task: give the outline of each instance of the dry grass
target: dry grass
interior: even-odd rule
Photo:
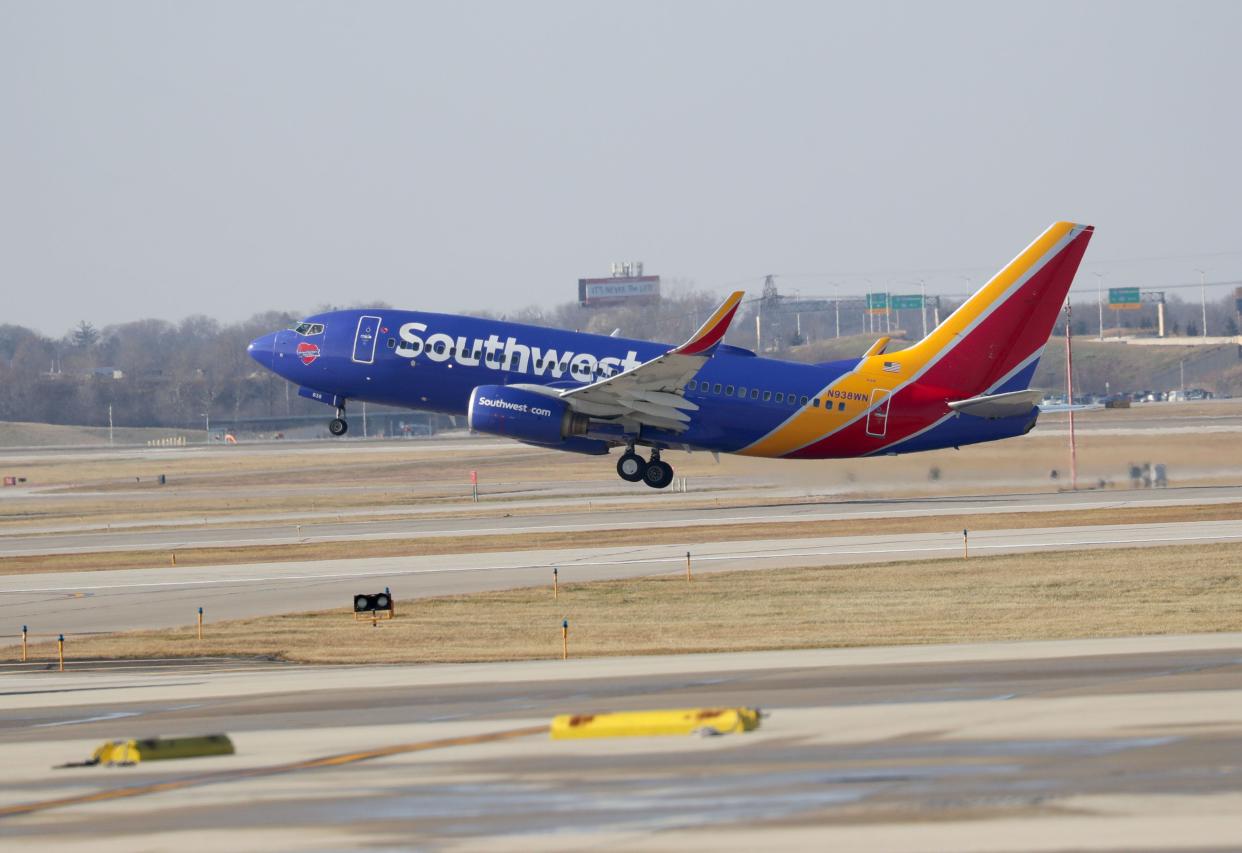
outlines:
[[[368,622],[355,622],[347,609],[209,624],[201,644],[191,628],[127,633],[72,641],[70,660],[212,655],[263,656],[318,663],[484,661],[558,658],[561,619],[570,620],[570,652],[574,657],[952,642],[1100,637],[1145,634],[1242,631],[1242,544],[1197,546],[1014,555],[872,565],[704,574],[687,583],[680,575],[563,585],[557,601],[548,587],[444,597],[399,603],[398,617],[373,629]],[[55,649],[46,643],[34,648],[40,659],[50,659]]]
[[[640,532],[643,544],[691,545],[710,542],[954,531],[965,529],[984,530],[1230,520],[1242,520],[1242,503],[1173,506],[1146,506],[1087,510],[831,520],[826,521],[644,527]],[[636,536],[634,528],[607,529],[607,517],[602,515],[597,530],[544,532],[347,541],[348,559],[415,555],[426,556],[581,547],[587,538],[592,547],[631,546]],[[0,575],[171,567],[173,553],[147,550],[7,557],[0,566]],[[186,549],[175,551],[176,566],[189,566],[341,559],[342,542]]]

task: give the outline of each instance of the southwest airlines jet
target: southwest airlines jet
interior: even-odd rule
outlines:
[[[659,456],[667,448],[768,457],[819,459],[906,453],[991,441],[1025,434],[1035,426],[1041,392],[1028,387],[1093,231],[1093,227],[1063,222],[1052,225],[923,340],[891,353],[882,337],[862,357],[813,365],[773,359],[721,343],[744,294],[733,292],[687,342],[677,346],[454,315],[382,309],[334,311],[310,317],[292,328],[261,337],[248,346],[252,358],[299,387],[299,394],[336,408],[331,434],[346,433],[346,401],[364,401],[466,416],[471,430],[543,447],[601,456],[623,446],[616,468],[622,479],[664,489],[673,479],[673,468]],[[637,454],[638,447],[651,448],[648,460]]]

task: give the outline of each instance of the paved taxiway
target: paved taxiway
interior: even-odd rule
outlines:
[[[482,516],[465,507],[455,507],[457,514],[446,518],[443,504],[422,511],[402,509],[398,518],[374,518],[384,512],[361,510],[369,519],[350,518],[348,514],[312,513],[272,518],[271,514],[236,515],[227,520],[193,526],[185,521],[171,530],[166,524],[133,530],[124,525],[87,531],[0,532],[0,556],[140,550],[174,551],[197,547],[277,545],[451,536],[492,536],[524,533],[581,532],[585,534],[603,528],[640,531],[654,527],[670,527],[990,514],[1242,503],[1242,487],[1224,486],[1149,490],[1124,490],[988,495],[940,496],[933,498],[878,499],[762,504],[737,507],[685,507],[643,495],[647,500],[601,512],[581,511],[584,499],[555,502],[563,509],[554,514],[531,512],[527,501],[487,501],[488,512],[507,514]]]
[[[448,666],[326,667],[275,666],[218,671],[34,673],[4,677],[0,732],[7,769],[0,783],[0,808],[136,785],[136,796],[0,817],[0,831],[10,843],[64,849],[349,849],[392,846],[473,849],[730,849],[1043,850],[1236,849],[1242,835],[1242,634],[781,652]],[[553,742],[535,732],[489,743],[435,744],[436,740],[541,727],[556,712],[736,704],[761,706],[771,714],[758,732],[725,737]],[[238,755],[122,768],[50,769],[51,765],[83,759],[104,738],[217,731],[233,735]],[[404,745],[396,754],[310,769],[298,761]],[[154,792],[143,786],[169,782],[181,787]]]
[[[28,624],[34,634],[76,634],[189,624],[199,605],[215,620],[346,606],[355,592],[391,587],[398,600],[549,583],[551,567],[559,567],[561,583],[683,571],[686,551],[692,552],[696,572],[949,558],[962,554],[961,532],[956,530],[937,533],[892,534],[669,545],[590,547],[448,555],[387,557],[152,569],[73,572],[0,576],[0,619],[12,624]],[[971,553],[981,554],[1242,541],[1242,520],[973,531],[970,537]]]

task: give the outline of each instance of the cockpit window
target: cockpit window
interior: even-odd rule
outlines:
[[[323,324],[319,323],[311,323],[304,321],[291,328],[296,334],[304,336],[310,336],[322,334],[325,328]]]

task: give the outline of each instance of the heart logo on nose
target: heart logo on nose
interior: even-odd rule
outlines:
[[[305,365],[309,365],[321,356],[321,352],[320,348],[317,344],[306,342],[302,342],[297,345],[297,355]]]

